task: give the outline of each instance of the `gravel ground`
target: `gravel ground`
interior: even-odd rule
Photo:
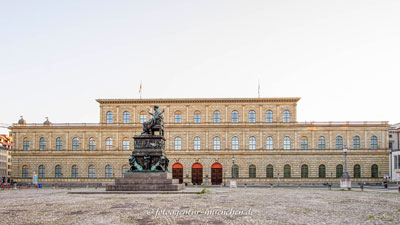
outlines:
[[[1,202],[0,211],[1,219],[0,224],[353,224],[400,224],[400,194],[395,192],[353,191],[346,191],[309,188],[241,188],[234,189],[226,188],[207,188],[204,194],[156,194],[152,195],[148,194],[135,195],[117,194],[71,195],[67,189],[29,189],[0,191]],[[100,191],[93,189],[74,189],[71,191]],[[201,188],[186,188],[185,191],[201,191]]]

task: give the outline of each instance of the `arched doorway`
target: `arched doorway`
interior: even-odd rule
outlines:
[[[174,163],[176,164],[173,164],[172,169],[172,173],[173,179],[179,179],[179,183],[183,183],[183,168],[182,164],[178,163]]]
[[[201,164],[200,163],[196,163],[192,165],[192,181],[193,185],[201,185],[203,180],[203,168]]]
[[[219,163],[214,163],[211,168],[211,181],[212,185],[218,185],[222,183],[222,165]]]

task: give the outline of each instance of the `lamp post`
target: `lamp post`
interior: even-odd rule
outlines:
[[[235,174],[234,168],[235,164],[235,158],[233,154],[232,159],[232,170],[231,172],[232,174],[230,182],[230,187],[232,188],[236,188],[237,186],[237,184]]]
[[[344,157],[344,172],[341,178],[340,183],[340,187],[346,189],[351,190],[351,180],[347,170],[347,152],[348,150],[346,144],[343,149]]]

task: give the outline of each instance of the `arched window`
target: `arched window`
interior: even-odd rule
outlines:
[[[249,149],[251,150],[255,150],[256,148],[256,138],[252,136],[253,137],[249,137]]]
[[[305,165],[305,164],[301,166],[301,178],[308,178],[308,165]]]
[[[290,111],[286,110],[283,112],[284,117],[283,120],[283,122],[290,122]]]
[[[140,114],[140,118],[139,119],[140,123],[144,123],[146,121],[147,117],[147,115],[145,111],[141,111]]]
[[[92,165],[89,165],[88,170],[88,177],[91,178],[96,178],[95,169],[96,168]]]
[[[24,165],[22,167],[22,178],[28,178],[29,177],[29,173],[28,166]]]
[[[200,111],[195,111],[194,114],[194,123],[200,123],[201,121],[201,116]]]
[[[111,150],[113,145],[113,141],[111,137],[107,137],[109,138],[106,138],[106,150]]]
[[[28,138],[24,138],[23,143],[23,150],[30,150],[30,142]]]
[[[174,115],[174,119],[175,123],[182,123],[182,115],[180,111],[176,111]]]
[[[72,141],[72,150],[79,150],[79,146],[80,142],[79,144],[79,138],[78,137],[74,137]]]
[[[256,166],[254,165],[250,165],[249,168],[249,178],[256,178]]]
[[[360,137],[358,136],[354,136],[353,139],[353,149],[360,149]]]
[[[45,168],[42,164],[41,166],[40,164],[38,174],[38,178],[45,178]]]
[[[343,140],[342,136],[337,136],[336,139],[336,149],[338,150],[342,150],[343,148]]]
[[[340,164],[339,163],[336,167],[336,178],[338,178],[342,177],[343,173],[343,166]]]
[[[254,110],[250,110],[252,111],[249,111],[249,122],[251,123],[255,123],[256,121],[256,112]]]
[[[270,163],[266,168],[266,177],[269,178],[273,178],[273,167]]]
[[[290,137],[286,136],[285,138],[284,136],[284,143],[283,147],[286,151],[287,150],[291,149],[291,141]]]
[[[274,148],[273,143],[273,138],[270,136],[266,138],[266,149],[269,150],[273,150],[273,146]]]
[[[326,145],[325,138],[324,136],[320,136],[318,140],[318,149],[320,150],[322,150],[326,149]]]
[[[239,148],[239,138],[235,136],[233,137],[232,138],[232,144],[231,142],[232,146],[232,150],[238,150]]]
[[[111,165],[107,165],[105,168],[105,177],[108,178],[112,178],[113,176],[112,172],[112,168]]]
[[[126,137],[125,137],[122,142],[122,149],[125,150],[130,150],[130,142],[128,138]]]
[[[233,178],[239,178],[239,166],[235,164],[233,167]]]
[[[304,136],[301,138],[301,149],[304,150],[308,150],[308,138]]]
[[[374,178],[378,178],[378,166],[375,164],[374,163],[371,167],[371,177]]]
[[[123,123],[130,123],[130,113],[128,111],[124,111],[123,114]]]
[[[56,140],[56,150],[63,150],[63,146],[62,139],[61,137],[57,137]]]
[[[220,138],[218,137],[214,137],[213,142],[214,151],[215,150],[220,150]]]
[[[89,150],[96,150],[96,139],[92,137],[90,138],[89,139]]]
[[[213,115],[213,122],[216,123],[220,123],[220,110],[219,112],[218,110],[214,112]]]
[[[284,178],[291,178],[291,166],[287,164],[284,166]]]
[[[182,149],[182,145],[181,138],[180,137],[176,137],[174,140],[174,144],[175,150],[181,150]]]
[[[325,165],[321,164],[319,167],[319,178],[325,178],[326,176],[326,169]]]
[[[109,110],[106,114],[106,123],[113,123],[113,113],[110,111]]]
[[[232,123],[238,123],[239,121],[239,115],[238,111],[234,110],[232,112],[232,121],[231,119]]]
[[[361,178],[361,168],[359,164],[356,164],[354,167],[354,178]]]
[[[56,165],[55,170],[55,178],[62,178],[63,174],[62,173],[62,167],[60,165]]]
[[[371,139],[371,149],[378,149],[378,138],[376,136],[372,136]]]
[[[272,123],[273,121],[273,112],[271,110],[267,110],[266,113],[266,122],[268,123]]]
[[[127,165],[123,165],[122,168],[122,176],[123,178],[124,174],[126,174],[129,169]]]
[[[201,148],[201,142],[200,137],[195,137],[194,140],[194,150],[200,150]]]
[[[71,171],[71,177],[74,178],[78,178],[78,166],[77,165],[73,165]]]
[[[44,137],[41,137],[39,140],[39,150],[46,150],[46,141]]]

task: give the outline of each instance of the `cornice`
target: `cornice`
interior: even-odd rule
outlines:
[[[166,99],[162,98],[154,99],[96,99],[97,102],[101,104],[175,104],[173,103],[182,104],[205,103],[296,103],[301,99],[298,97],[287,97],[285,98],[170,98]]]

